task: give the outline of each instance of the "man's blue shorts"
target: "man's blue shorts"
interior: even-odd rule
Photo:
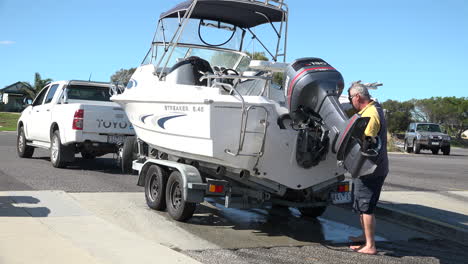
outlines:
[[[353,179],[353,210],[361,214],[373,214],[376,206],[379,199],[382,187],[386,176],[369,175]]]

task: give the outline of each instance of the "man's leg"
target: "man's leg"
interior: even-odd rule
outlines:
[[[352,242],[357,243],[361,243],[365,242],[364,226],[363,219],[363,214],[360,214],[360,222],[362,230],[362,234],[358,236],[349,236],[348,240],[349,239]]]
[[[363,228],[365,236],[366,242],[365,246],[358,250],[359,253],[372,254],[376,254],[377,252],[375,244],[375,215],[373,214],[362,214],[363,223],[364,227]]]

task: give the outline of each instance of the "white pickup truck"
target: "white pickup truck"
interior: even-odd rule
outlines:
[[[110,84],[108,83],[81,81],[58,81],[49,84],[40,92],[32,103],[22,113],[18,121],[17,134],[17,151],[19,157],[28,158],[32,156],[36,147],[43,148],[50,150],[50,158],[54,167],[65,167],[69,162],[73,162],[77,152],[85,159],[89,159],[109,153],[119,153],[119,161],[123,171],[127,172],[131,171],[131,155],[135,140],[133,128],[124,111],[119,105],[111,101],[109,92]]]

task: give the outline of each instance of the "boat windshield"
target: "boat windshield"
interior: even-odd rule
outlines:
[[[215,66],[234,69],[242,71],[248,68],[251,59],[244,53],[227,50],[209,48],[201,46],[196,46],[180,44],[175,47],[172,56],[163,64],[166,64],[166,69],[170,69],[176,63],[188,57],[195,56],[199,57],[209,62],[212,67]],[[165,51],[165,46],[160,43],[154,43],[153,47],[146,57],[143,64],[153,64],[158,67],[158,55],[161,56]],[[165,65],[159,65],[159,70]]]
[[[182,59],[192,56],[198,56],[208,61],[212,66],[216,66],[235,69],[242,71],[247,69],[250,61],[247,54],[247,50],[250,54],[260,53],[270,58],[274,56],[271,52],[276,48],[278,38],[274,30],[270,24],[259,25],[253,29],[245,29],[226,23],[208,20],[198,19],[188,19],[181,23],[178,18],[164,18],[159,21],[157,30],[153,40],[152,47],[144,59],[143,64],[153,64],[158,67],[158,71],[164,69],[166,70]]]

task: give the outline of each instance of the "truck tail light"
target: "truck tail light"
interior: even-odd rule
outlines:
[[[73,120],[72,127],[73,130],[83,130],[83,126],[84,110],[82,109],[78,109],[80,110],[76,110]]]

